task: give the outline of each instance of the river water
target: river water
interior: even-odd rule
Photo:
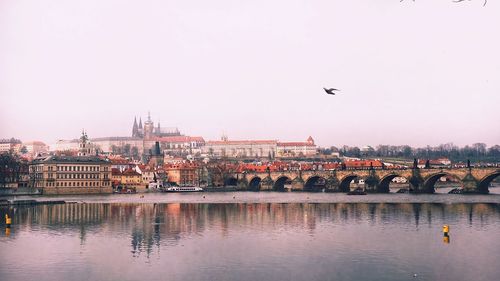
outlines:
[[[424,195],[393,194],[358,196],[316,193],[234,192],[229,193],[163,194],[92,196],[40,197],[36,200],[65,200],[77,202],[71,204],[16,207],[0,207],[0,215],[9,214],[13,220],[12,227],[6,228],[3,218],[0,227],[0,280],[498,280],[500,273],[500,195],[450,195],[446,194]],[[441,231],[444,224],[450,225],[450,234],[446,238]]]

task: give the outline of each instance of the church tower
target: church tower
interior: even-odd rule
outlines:
[[[79,149],[78,156],[91,156],[93,148],[85,131],[83,129],[82,131],[82,135],[80,138]]]
[[[153,136],[154,125],[151,119],[150,113],[148,111],[148,120],[144,122],[144,137],[147,141],[148,140],[152,139],[154,135]]]
[[[132,137],[137,137],[139,136],[139,132],[137,122],[136,117],[134,117],[134,120],[132,132]]]
[[[156,132],[157,135],[159,136],[161,133],[160,121],[158,121]]]

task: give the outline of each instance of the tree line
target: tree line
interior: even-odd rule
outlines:
[[[462,147],[457,146],[452,143],[446,143],[434,147],[430,146],[414,148],[408,145],[402,145],[398,146],[390,145],[379,145],[374,148],[370,146],[366,146],[361,148],[354,146],[349,146],[345,145],[339,148],[332,147],[319,151],[323,154],[330,154],[333,152],[339,152],[341,156],[361,158],[400,158],[411,159],[415,158],[422,159],[435,159],[443,157],[447,158],[455,162],[464,162],[469,159],[476,162],[500,162],[500,145],[496,145],[489,147],[484,143],[476,143]]]

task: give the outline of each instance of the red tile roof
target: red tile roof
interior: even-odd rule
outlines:
[[[130,168],[122,172],[122,175],[131,176],[138,176],[142,175],[133,169],[130,169]]]
[[[178,164],[165,164],[164,167],[167,170],[184,169],[193,169],[198,168],[198,164],[194,163],[180,163]]]
[[[353,168],[368,167],[372,166],[373,167],[382,167],[383,165],[381,161],[379,160],[354,160],[350,161],[346,161],[345,164],[347,168]]]
[[[110,160],[111,164],[116,165],[120,165],[129,164],[130,162],[130,161],[120,156],[109,156],[108,159]]]

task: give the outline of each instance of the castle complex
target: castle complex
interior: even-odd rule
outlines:
[[[251,157],[264,158],[308,157],[316,155],[317,148],[312,137],[310,137],[304,142],[281,142],[277,140],[230,140],[225,136],[219,141],[211,141],[205,142],[202,136],[186,136],[181,134],[177,127],[161,127],[159,122],[155,125],[149,113],[146,120],[143,124],[141,116],[138,123],[136,116],[134,119],[131,132],[131,136],[121,137],[106,137],[89,139],[89,145],[97,152],[123,155],[132,157],[136,159],[141,159],[146,162],[152,159],[160,160],[164,155],[181,156],[200,154],[205,154],[212,157],[247,158]],[[79,141],[78,139],[67,141],[59,141],[56,145],[55,150],[78,150]],[[86,133],[82,137],[87,138]]]
[[[161,127],[159,121],[157,127],[155,127],[153,121],[152,122],[149,112],[148,114],[148,119],[144,123],[144,127],[142,124],[142,118],[139,119],[139,123],[137,123],[137,118],[134,118],[134,121],[132,129],[132,137],[137,138],[142,138],[148,140],[158,137],[177,136],[181,136],[180,132],[179,132],[178,128],[172,127]]]
[[[201,148],[205,143],[202,137],[192,137],[182,135],[178,129],[174,127],[161,127],[160,122],[155,126],[148,112],[148,117],[143,124],[141,116],[138,123],[136,116],[134,119],[131,136],[109,137],[93,138],[89,139],[85,132],[82,137],[88,139],[94,149],[102,153],[123,154],[131,156],[135,158],[144,159],[153,156],[157,156],[154,151],[157,151],[156,142],[160,144],[161,150],[173,155],[180,155],[193,154],[201,151]],[[76,139],[72,140],[61,140],[56,143],[54,150],[61,151],[75,151],[81,149],[81,139]]]

